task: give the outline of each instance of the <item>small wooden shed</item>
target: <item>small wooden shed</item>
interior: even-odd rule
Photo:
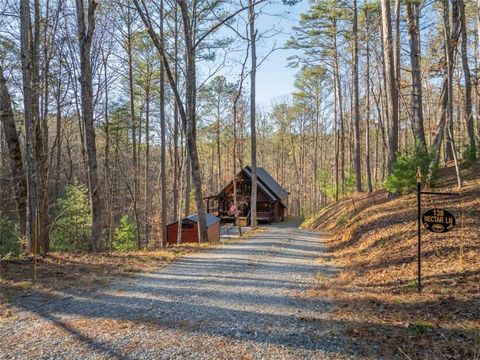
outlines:
[[[198,214],[194,214],[183,218],[181,226],[181,243],[199,243],[198,228]],[[208,213],[206,213],[207,233],[209,242],[216,242],[220,240],[220,218],[219,218]],[[178,226],[178,221],[167,225],[167,240],[168,244],[172,245],[177,244]]]

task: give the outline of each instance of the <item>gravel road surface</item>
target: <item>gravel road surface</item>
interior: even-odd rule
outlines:
[[[318,233],[296,229],[295,224],[284,224],[279,226],[265,227],[241,241],[222,245],[181,258],[174,263],[155,272],[121,280],[91,293],[79,293],[74,290],[49,295],[35,294],[19,299],[15,321],[0,325],[0,359],[7,359],[200,359],[345,359],[349,355],[344,354],[347,345],[337,325],[328,320],[327,314],[332,310],[329,304],[321,300],[305,298],[302,293],[314,283],[315,274],[319,273],[326,275],[335,270],[321,264],[318,259],[323,249],[321,238]]]

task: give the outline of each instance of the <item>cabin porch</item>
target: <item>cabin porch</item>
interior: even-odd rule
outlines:
[[[238,217],[238,224],[242,226],[250,225],[251,211],[251,195],[252,189],[251,168],[247,166],[240,171],[218,194],[204,198],[207,202],[206,207],[208,212],[220,218],[224,222],[234,222]],[[265,223],[280,222],[284,220],[285,211],[287,207],[285,201],[289,193],[284,189],[261,167],[257,167],[257,187],[256,208],[257,222]]]
[[[206,198],[207,202],[207,212],[220,218],[222,222],[234,222],[236,215],[233,206],[234,204],[233,197],[226,197],[222,199],[218,199],[215,197]],[[257,201],[257,221],[271,224],[274,220],[274,206],[272,201]],[[246,224],[250,224],[251,204],[250,198],[242,195],[241,199],[237,199],[237,215],[240,221],[244,220]]]

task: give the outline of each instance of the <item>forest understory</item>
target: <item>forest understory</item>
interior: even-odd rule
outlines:
[[[441,178],[435,191],[458,192],[458,196],[443,198],[424,196],[422,212],[430,208],[445,208],[456,216],[458,226],[450,232],[442,234],[430,233],[422,228],[422,270],[423,292],[417,293],[417,262],[416,193],[389,199],[387,191],[379,190],[369,195],[362,194],[354,195],[325,208],[304,223],[302,227],[331,232],[326,253],[318,261],[332,263],[342,268],[335,277],[318,276],[318,285],[307,292],[309,296],[330,299],[335,307],[332,316],[335,320],[350,323],[347,334],[353,343],[369,344],[364,349],[379,349],[381,355],[387,358],[396,357],[408,359],[480,359],[480,353],[480,245],[480,173],[478,168],[464,170],[465,186],[459,192],[456,187],[454,168],[448,167],[439,172]]]

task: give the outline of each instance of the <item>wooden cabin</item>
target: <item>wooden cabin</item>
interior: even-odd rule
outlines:
[[[251,167],[247,166],[239,172],[235,178],[236,184],[236,198],[234,202],[234,180],[230,181],[221,191],[220,193],[214,196],[207,197],[207,211],[219,217],[224,221],[235,221],[235,214],[232,210],[232,205],[237,204],[238,217],[240,222],[246,225],[250,223],[250,218],[251,200],[250,202],[252,184],[251,177]],[[263,167],[256,167],[257,179],[257,221],[267,223],[277,222],[282,222],[286,216],[288,205],[288,193]]]
[[[183,218],[181,226],[182,226],[181,233],[181,243],[199,243],[198,226],[198,214],[194,214]],[[212,215],[213,214],[206,213],[207,233],[209,242],[218,242],[220,239],[220,218]],[[177,244],[178,226],[178,221],[167,225],[167,240],[168,244],[173,245]]]

